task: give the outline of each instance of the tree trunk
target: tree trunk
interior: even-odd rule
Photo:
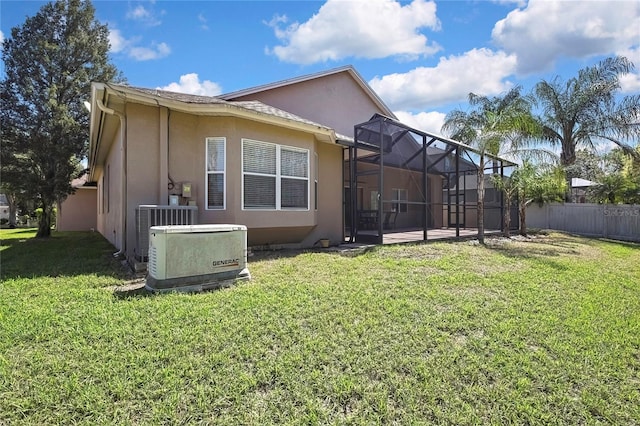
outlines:
[[[485,193],[484,170],[484,158],[481,156],[477,177],[477,190],[478,194],[477,207],[477,215],[478,235],[478,239],[480,244],[484,244],[484,197]]]
[[[503,233],[505,237],[509,238],[510,236],[510,230],[511,208],[511,198],[509,197],[505,197],[504,210],[504,224]]]
[[[525,202],[521,202],[519,206],[520,215],[520,235],[525,236],[527,236],[526,213],[526,204]]]
[[[16,221],[16,214],[17,206],[15,194],[11,193],[5,193],[9,209],[9,215],[8,224],[10,228],[14,228],[17,226]]]
[[[42,212],[39,218],[38,229],[36,236],[36,238],[46,238],[50,237],[51,233],[51,223],[52,213],[53,207],[43,202],[42,205]]]
[[[565,202],[576,202],[572,197],[572,178],[566,175],[566,167],[575,163],[576,159],[575,146],[573,142],[573,122],[570,126],[563,129],[562,150],[560,158],[561,164],[565,170],[565,178],[567,185],[565,196]]]

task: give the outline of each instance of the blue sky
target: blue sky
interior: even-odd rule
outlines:
[[[279,1],[158,1],[94,1],[97,19],[109,25],[112,61],[124,74],[130,85],[202,94],[215,95],[350,64],[357,70],[401,120],[423,130],[439,132],[445,114],[453,108],[465,108],[468,92],[495,96],[518,84],[529,91],[538,80],[556,77],[570,78],[580,69],[610,55],[619,54],[627,56],[640,68],[640,2],[633,0],[581,0],[409,1],[377,0]],[[24,22],[26,16],[33,16],[45,2],[1,0],[0,9],[2,38],[10,36],[11,28]],[[622,80],[624,93],[640,93],[640,75],[637,71]]]

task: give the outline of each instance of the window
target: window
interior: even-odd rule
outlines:
[[[206,166],[207,170],[206,191],[206,199],[205,201],[207,209],[225,209],[225,175],[226,157],[225,159],[226,138],[217,137],[206,138]]]
[[[397,212],[406,213],[407,211],[407,207],[408,195],[406,189],[392,189],[393,210]]]
[[[243,139],[242,144],[243,194],[243,209],[252,209],[281,210],[292,209],[309,209],[309,151],[302,149],[251,140]]]
[[[370,210],[378,210],[379,191],[370,191]]]

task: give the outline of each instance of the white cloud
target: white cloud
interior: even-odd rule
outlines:
[[[465,100],[470,92],[485,95],[493,95],[501,93],[513,86],[505,78],[514,73],[516,66],[516,57],[502,52],[494,52],[489,49],[483,48],[469,51],[460,56],[441,57],[436,67],[418,67],[406,73],[397,73],[373,78],[369,83],[374,90],[391,108],[400,110],[423,109]]]
[[[182,93],[207,96],[216,96],[223,92],[220,85],[214,82],[208,80],[200,81],[197,73],[190,73],[180,76],[178,83],[173,82],[163,87],[158,87],[158,89]]]
[[[208,31],[209,29],[208,22],[205,16],[201,13],[200,13],[197,18],[200,23],[200,28],[205,31]]]
[[[362,0],[356,1],[328,0],[315,15],[303,23],[295,22],[283,28],[289,20],[284,16],[276,16],[269,24],[274,30],[276,36],[283,44],[266,51],[274,54],[282,61],[300,64],[309,64],[331,60],[336,61],[346,57],[379,58],[394,56],[410,59],[425,55],[430,55],[440,50],[440,46],[434,43],[429,43],[427,37],[419,32],[420,28],[440,29],[440,23],[436,15],[436,3],[425,0],[414,0],[409,4],[404,5],[392,0]]]
[[[133,9],[129,9],[127,12],[126,16],[128,19],[141,20],[148,18],[150,15],[149,11],[146,10],[143,5],[139,5]]]
[[[110,45],[110,51],[114,53],[118,53],[124,50],[129,43],[122,35],[120,31],[116,29],[110,29],[108,38]]]
[[[525,74],[550,69],[556,60],[561,57],[584,58],[596,55],[606,55],[638,44],[640,37],[640,4],[636,1],[620,1],[612,2],[602,1],[530,0],[527,7],[510,12],[505,19],[498,21],[495,25],[492,33],[493,41],[507,52],[516,54],[518,58],[518,71]]]
[[[137,21],[147,26],[159,26],[162,22],[160,16],[164,14],[164,10],[158,13],[151,9],[147,9],[142,5],[138,5],[132,8],[130,6],[126,14],[126,18],[128,19]]]
[[[137,46],[129,48],[128,55],[138,61],[142,61],[158,59],[168,56],[171,52],[170,47],[166,43],[162,42],[163,43],[154,43],[149,47],[143,47]]]
[[[635,67],[635,71],[620,77],[621,89],[622,93],[636,93],[640,92],[640,47],[633,48],[627,49],[617,52],[619,56],[624,56],[634,63]]]
[[[4,37],[4,33],[0,30],[0,48],[3,44],[5,39]]]
[[[153,42],[150,46],[146,47],[138,45],[140,39],[135,37],[134,38],[126,39],[118,29],[110,29],[109,37],[110,47],[110,51],[113,53],[124,53],[129,57],[137,61],[142,61],[158,59],[168,56],[171,52],[170,46],[164,42],[157,43]]]
[[[431,112],[420,112],[416,114],[406,111],[394,111],[394,113],[398,118],[399,121],[413,128],[427,132],[441,134],[441,129],[445,119],[446,115],[447,114],[435,111]]]
[[[525,0],[492,0],[492,2],[497,4],[509,6],[516,5],[520,7],[522,7],[526,6],[527,1]]]

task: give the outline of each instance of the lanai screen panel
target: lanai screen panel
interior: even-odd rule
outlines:
[[[479,158],[470,148],[444,137],[415,130],[387,117],[375,114],[371,121],[355,126],[350,165],[350,216],[346,222],[352,224],[351,233],[363,241],[382,242],[384,233],[423,229],[425,240],[428,228],[469,227],[477,222],[477,174]],[[503,172],[503,160],[495,159],[487,173],[488,181],[496,166]],[[490,222],[500,225],[501,209]],[[502,203],[501,195],[494,190],[500,196],[491,199],[495,202]]]

